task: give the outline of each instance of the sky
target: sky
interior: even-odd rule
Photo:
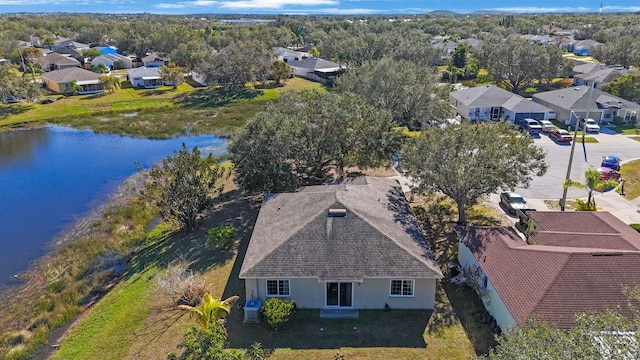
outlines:
[[[490,0],[480,1],[458,0],[195,0],[191,1],[175,0],[0,0],[0,13],[33,12],[128,13],[183,14],[323,14],[342,15],[418,14],[435,10],[448,10],[460,13],[467,13],[480,10],[494,10],[518,13],[581,12],[598,12],[602,5],[602,12],[640,12],[640,0],[612,0],[608,1],[580,0],[539,0],[535,1],[515,0]]]

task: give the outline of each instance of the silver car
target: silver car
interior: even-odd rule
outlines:
[[[500,204],[507,213],[511,215],[517,215],[517,210],[524,210],[528,209],[526,201],[520,194],[513,192],[502,192],[500,195]]]

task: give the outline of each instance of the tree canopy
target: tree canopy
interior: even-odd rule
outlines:
[[[160,75],[163,81],[170,82],[173,86],[174,89],[178,87],[176,86],[183,81],[184,73],[184,68],[180,67],[174,62],[170,62],[169,64],[160,66]]]
[[[174,150],[173,156],[169,156],[150,170],[151,181],[147,185],[147,191],[151,192],[155,197],[157,205],[161,208],[161,212],[164,217],[175,219],[188,230],[195,230],[197,214],[204,210],[211,199],[217,196],[220,192],[219,180],[225,176],[225,172],[211,155],[205,158],[201,157],[201,151],[196,147],[190,152],[183,143],[181,151]]]
[[[394,60],[390,58],[385,58],[348,71],[336,80],[337,89],[341,92],[355,94],[371,105],[390,111],[394,119],[398,124],[407,125],[418,125],[441,120],[448,114],[449,106],[445,93],[450,89],[438,85],[434,72],[426,68],[405,60]]]
[[[403,150],[402,159],[402,169],[417,183],[419,190],[441,192],[456,202],[458,209],[458,223],[466,223],[465,208],[478,202],[481,197],[492,193],[501,188],[510,189],[519,186],[527,187],[534,174],[540,176],[546,172],[547,166],[544,153],[528,136],[524,136],[507,123],[473,123],[465,121],[458,125],[448,125],[444,127],[432,127],[422,131],[420,136],[408,139]]]
[[[628,74],[615,79],[605,86],[603,90],[604,90],[612,94],[633,102],[640,103],[640,75],[636,74]]]
[[[346,165],[374,166],[388,160],[396,147],[399,135],[393,129],[393,123],[388,112],[369,106],[354,96],[312,91],[285,93],[277,103],[269,105],[265,111],[258,114],[232,139],[229,148],[239,182],[246,189],[253,191],[281,192],[296,190],[299,184],[312,178],[325,179],[333,169],[340,175]]]
[[[504,39],[488,38],[483,48],[479,53],[479,59],[497,84],[502,85],[508,90],[518,94],[533,84],[535,80],[552,78],[566,71],[567,67],[567,60],[563,59],[561,50],[550,46],[544,47],[540,45],[530,44],[527,40],[517,36],[510,36]]]
[[[35,99],[41,94],[41,88],[38,83],[32,82],[28,77],[20,76],[16,69],[12,66],[8,64],[0,64],[0,102],[1,102],[8,98],[19,99]]]

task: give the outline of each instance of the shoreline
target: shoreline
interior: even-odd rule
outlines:
[[[17,297],[28,288],[38,288],[37,280],[34,275],[42,263],[55,255],[57,251],[65,244],[70,242],[91,236],[93,233],[98,231],[94,225],[102,220],[106,212],[123,206],[127,204],[129,198],[139,193],[144,187],[146,177],[146,173],[136,172],[127,178],[112,192],[108,196],[106,200],[85,214],[80,216],[66,227],[58,234],[46,243],[44,253],[40,256],[29,263],[28,267],[24,270],[16,275],[16,282],[0,286],[0,300],[6,304],[15,302]],[[11,315],[4,312],[9,307],[5,307],[4,310],[0,310],[0,317]]]

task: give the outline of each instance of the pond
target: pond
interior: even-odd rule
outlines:
[[[75,221],[108,199],[109,195],[128,177],[136,172],[139,166],[147,168],[170,155],[184,143],[191,149],[196,146],[205,154],[220,155],[226,153],[226,140],[216,136],[183,137],[166,140],[154,140],[110,135],[96,134],[91,131],[52,126],[41,128],[0,133],[0,285],[6,285],[14,281],[14,275],[26,269],[29,263],[42,255],[47,249],[47,244]]]

